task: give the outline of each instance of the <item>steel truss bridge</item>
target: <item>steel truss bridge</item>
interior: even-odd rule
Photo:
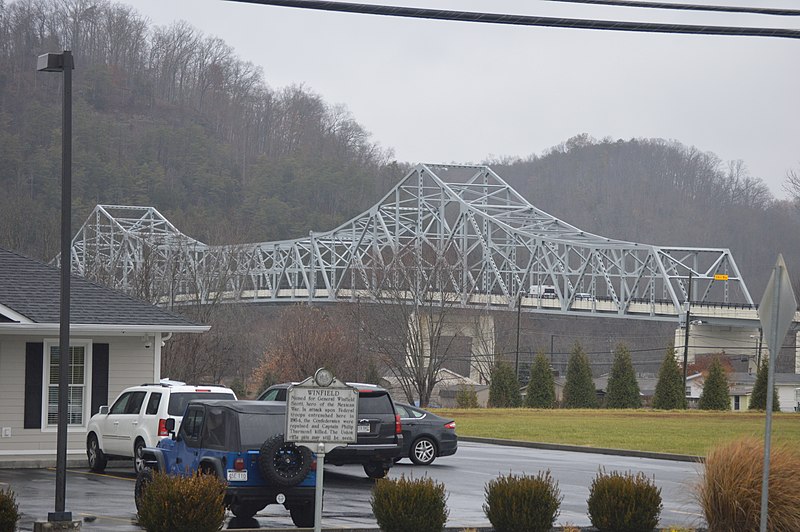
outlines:
[[[754,303],[728,248],[664,247],[612,239],[585,232],[535,207],[486,166],[419,164],[369,210],[328,232],[313,232],[299,239],[236,245],[209,246],[184,234],[153,207],[98,205],[74,237],[71,252],[72,270],[86,277],[163,304],[204,303],[219,300],[234,302],[334,302],[383,299],[399,293],[409,301],[447,300],[462,308],[518,309],[570,315],[609,316],[677,321],[685,314],[690,291],[692,315],[716,316],[720,322],[733,318],[755,319]]]

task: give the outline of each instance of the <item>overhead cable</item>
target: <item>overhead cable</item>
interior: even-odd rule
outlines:
[[[325,11],[412,18],[495,24],[565,28],[656,33],[766,37],[800,39],[800,30],[781,28],[768,28],[725,26],[671,24],[545,17],[522,15],[458,11],[364,4],[318,0],[227,0],[234,2]]]
[[[629,0],[545,0],[552,2],[585,4],[609,6],[622,7],[649,8],[669,10],[683,10],[753,14],[783,16],[800,16],[800,10],[786,9],[781,8],[734,6],[720,5],[685,4],[662,2],[653,2]]]

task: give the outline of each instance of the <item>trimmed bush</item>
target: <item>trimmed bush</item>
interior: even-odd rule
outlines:
[[[378,479],[372,492],[371,505],[373,513],[381,530],[385,532],[405,532],[409,531],[428,532],[441,532],[446,522],[448,515],[448,510],[446,506],[446,496],[444,484],[436,482],[428,477],[420,479],[407,478],[403,475],[398,479]]]
[[[13,491],[9,487],[8,489],[0,491],[0,532],[13,532],[16,528],[16,524],[20,518],[19,508]]]
[[[524,475],[516,476],[512,474],[501,476],[486,484],[484,511],[496,532],[549,532],[560,512],[559,508],[563,499],[558,484],[547,470],[534,476]]]
[[[663,507],[660,488],[656,488],[653,481],[640,472],[634,476],[631,472],[623,473],[616,472],[606,473],[601,469],[591,484],[588,501],[588,512],[591,523],[602,532],[634,532],[651,531],[656,527]]]
[[[187,477],[176,476],[155,472],[151,481],[143,491],[139,499],[138,524],[149,532],[214,532],[221,529],[225,521],[224,498],[226,483],[213,474],[204,474],[199,472]]]
[[[703,511],[710,530],[724,532],[743,532],[758,531],[760,523],[761,493],[764,445],[762,440],[751,438],[743,438],[715,447],[708,453],[702,475],[695,491],[697,499]],[[767,530],[777,532],[800,530],[800,452],[785,445],[773,445],[770,454],[768,516]]]

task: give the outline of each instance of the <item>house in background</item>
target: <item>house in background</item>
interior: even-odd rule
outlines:
[[[457,397],[459,390],[470,389],[476,392],[479,407],[487,407],[489,392],[489,385],[480,383],[468,377],[446,368],[440,368],[437,373],[437,382],[431,395],[429,407],[453,408],[457,406]],[[399,379],[393,376],[389,375],[381,378],[379,384],[388,390],[395,400],[403,402],[407,401],[406,397]]]
[[[43,466],[55,464],[56,451],[59,342],[60,270],[0,248],[0,467]],[[208,326],[197,325],[179,316],[116,291],[75,276],[71,277],[69,405],[68,422],[68,461],[85,459],[87,423],[90,417],[128,386],[160,381],[161,347],[173,333],[199,333],[209,330]]]
[[[800,374],[790,373],[775,373],[774,378],[781,412],[798,412],[800,405]],[[756,378],[756,374],[741,372],[731,372],[726,375],[729,387],[729,394],[731,398],[731,410],[736,411],[745,411],[749,409],[750,399]],[[687,399],[690,405],[696,406],[703,388],[705,377],[701,372],[689,377],[687,384]]]

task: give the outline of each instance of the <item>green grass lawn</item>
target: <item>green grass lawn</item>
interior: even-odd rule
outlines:
[[[733,412],[625,410],[571,410],[567,409],[541,410],[523,409],[436,409],[437,414],[455,418],[459,435],[598,447],[662,452],[704,456],[709,449],[717,444],[744,436],[763,438],[765,423],[765,413]],[[784,443],[800,449],[800,413],[777,413],[773,415],[772,445]]]

